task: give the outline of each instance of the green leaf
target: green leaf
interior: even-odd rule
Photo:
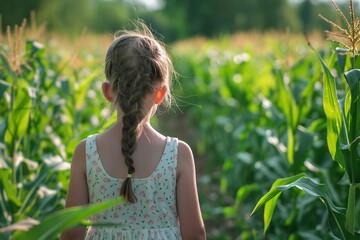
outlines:
[[[357,136],[360,136],[360,119],[357,115],[360,110],[360,99],[359,101],[360,93],[360,83],[359,85],[360,79],[360,69],[355,69],[345,73],[345,78],[349,86],[350,90],[351,99],[350,108],[350,114],[349,119],[351,122],[350,126],[349,133],[350,142],[354,140]]]
[[[30,40],[26,41],[26,50],[27,56],[28,58],[32,58],[37,54],[43,52],[44,52],[44,46],[40,42],[33,40]]]
[[[4,56],[4,55],[0,53],[0,60],[2,63],[2,68],[6,71],[4,71],[8,76],[9,74],[10,79],[15,79],[15,75],[10,66],[7,60],[6,56]]]
[[[27,208],[37,201],[36,194],[41,185],[41,184],[45,182],[45,178],[48,176],[49,172],[43,165],[40,165],[39,170],[39,172],[35,180],[30,183],[29,185],[29,189],[24,193],[24,198],[23,196],[21,207],[18,212],[17,214],[22,214],[26,212],[26,208]]]
[[[349,71],[345,73],[344,73],[346,80],[349,86],[351,91],[355,91],[357,90],[356,87],[358,86],[360,78],[360,69],[354,69]]]
[[[253,184],[249,184],[241,186],[238,190],[236,195],[235,206],[238,208],[240,208],[243,201],[245,197],[255,191],[258,191],[259,189],[259,185],[254,183]]]
[[[5,92],[11,85],[3,80],[0,79],[0,98],[2,98],[4,93],[5,93]]]
[[[258,201],[250,215],[250,217],[254,215],[258,210],[268,202],[282,192],[281,191],[281,190],[276,187],[279,186],[293,182],[302,177],[306,176],[305,172],[300,174],[296,175],[291,177],[278,179],[273,183],[271,189]],[[268,214],[270,210],[271,209],[268,209]],[[267,216],[268,219],[271,216]]]
[[[265,233],[269,225],[278,198],[283,191],[296,187],[313,196],[320,198],[324,203],[329,211],[331,217],[336,223],[336,225],[340,232],[343,239],[351,239],[349,233],[346,231],[344,218],[345,214],[345,209],[339,207],[335,205],[330,193],[327,188],[325,184],[320,184],[311,179],[307,177],[305,173],[301,173],[292,177],[281,179],[276,180],[273,185],[269,192],[264,195],[259,201],[256,205],[250,216],[251,217],[261,206],[265,205],[264,218],[264,233]]]
[[[333,202],[332,198],[327,188],[326,189],[326,185],[317,183],[312,179],[307,177],[303,177],[298,179],[297,180],[286,185],[278,186],[277,187],[278,189],[282,191],[287,190],[293,187],[296,187],[300,189],[313,196],[321,198],[329,207],[331,211],[342,214],[344,213],[344,209],[336,206]]]
[[[354,69],[345,73],[345,78],[349,86],[350,92],[350,97],[347,98],[348,102],[351,99],[350,103],[345,104],[350,106],[348,113],[346,121],[348,128],[348,140],[347,144],[351,143],[349,151],[345,159],[345,163],[348,169],[347,172],[349,176],[351,183],[355,184],[360,182],[360,175],[358,174],[360,171],[360,158],[357,152],[357,147],[358,143],[357,143],[356,139],[360,137],[360,118],[359,114],[360,110],[360,69]]]
[[[355,201],[356,189],[355,185],[350,185],[348,196],[348,201],[346,213],[346,224],[345,222],[346,230],[348,231],[353,235],[354,235],[355,229],[355,217],[356,213],[355,206]]]
[[[336,52],[337,60],[339,67],[340,72],[343,73],[346,65],[347,55],[349,53],[349,49],[341,48],[337,47],[335,50]]]
[[[296,187],[313,196],[320,198],[327,208],[329,212],[331,217],[335,222],[338,229],[341,234],[341,239],[352,239],[348,231],[346,230],[344,218],[345,213],[345,209],[335,205],[331,196],[326,186],[327,185],[317,183],[312,179],[307,177],[303,177],[289,184],[276,187],[282,191],[287,190],[291,188]]]
[[[11,240],[31,239],[44,240],[49,239],[53,239],[59,234],[66,230],[76,226],[81,223],[85,219],[110,207],[122,202],[122,198],[116,198],[99,204],[88,206],[82,206],[69,208],[56,212],[52,214],[46,218],[38,225],[32,228],[26,232],[21,232],[17,231],[12,237]]]
[[[97,71],[95,71],[90,74],[84,79],[81,82],[76,90],[76,105],[78,106],[82,106],[85,104],[86,96],[87,93],[90,87],[91,83],[93,83],[94,79],[99,76],[99,72]]]
[[[337,96],[335,80],[329,69],[324,62],[318,53],[314,49],[321,63],[323,70],[324,74],[323,78],[324,84],[323,101],[324,109],[327,119],[327,141],[329,150],[333,160],[337,161],[345,169],[343,157],[340,150],[340,137],[342,126],[342,116],[340,107]]]
[[[270,224],[273,214],[277,201],[281,194],[281,192],[280,192],[276,195],[265,204],[264,211],[264,229],[263,234],[265,235],[266,232]]]
[[[297,123],[299,116],[299,110],[294,98],[288,86],[285,84],[283,72],[278,69],[273,69],[274,73],[276,82],[276,86],[277,90],[276,92],[278,96],[278,103],[277,101],[278,106],[286,117],[287,121],[287,138],[288,136],[287,143],[287,157],[290,164],[291,165],[294,163],[295,145],[294,129],[297,127]]]
[[[287,157],[290,164],[294,164],[295,146],[295,139],[294,130],[288,123],[287,132]]]
[[[19,140],[26,132],[29,124],[30,112],[32,103],[27,88],[20,88],[16,93],[16,98],[8,118],[7,124],[7,128],[5,134],[5,143],[9,145],[11,156],[15,146],[15,142]]]
[[[4,187],[4,190],[9,201],[11,201],[20,207],[22,204],[20,200],[18,198],[16,194],[17,194],[16,186],[10,181],[8,180],[12,178],[11,177],[8,171],[6,169],[1,171],[1,180]]]
[[[305,239],[318,240],[322,240],[324,239],[316,235],[316,232],[310,232],[312,231],[307,232],[301,231],[302,232],[299,232],[300,237],[301,235],[301,239]]]

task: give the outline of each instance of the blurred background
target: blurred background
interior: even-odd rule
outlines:
[[[105,129],[117,118],[101,93],[101,84],[104,80],[104,55],[114,33],[124,28],[131,28],[133,20],[143,19],[159,39],[166,43],[178,75],[173,87],[176,102],[170,111],[161,113],[152,119],[154,127],[166,135],[175,136],[189,143],[194,153],[197,171],[199,196],[208,239],[230,240],[283,239],[354,239],[344,237],[342,228],[345,223],[341,214],[337,227],[332,218],[346,207],[348,196],[348,184],[344,168],[332,159],[327,146],[327,122],[323,106],[324,80],[319,55],[329,68],[334,77],[339,98],[344,97],[349,88],[343,76],[345,72],[360,65],[359,57],[353,65],[347,50],[340,49],[340,54],[334,54],[339,44],[325,40],[324,30],[330,30],[332,25],[317,16],[320,14],[342,27],[349,28],[329,0],[87,0],[0,0],[0,239],[10,239],[15,228],[6,228],[25,220],[40,222],[64,208],[72,156],[77,143],[89,135]],[[249,217],[259,199],[267,193],[274,181],[305,173],[321,191],[326,193],[333,205],[324,205],[317,196],[306,194],[298,188],[282,193],[272,214],[267,211]],[[349,19],[349,1],[336,0],[340,8]],[[360,215],[360,204],[358,192],[354,195],[354,205],[350,212]],[[264,217],[272,219],[264,236]],[[319,56],[309,46],[304,34],[308,36]],[[359,0],[354,2],[355,14],[359,12]],[[354,226],[359,229],[360,219],[356,218]],[[334,214],[330,206],[337,206]],[[25,229],[19,228],[17,234]]]
[[[165,37],[165,41],[170,42],[198,35],[209,37],[215,37],[236,32],[253,30],[264,31],[275,30],[297,32],[307,32],[327,28],[327,24],[319,18],[318,13],[326,16],[335,12],[331,5],[330,1],[318,0],[203,0],[196,1],[188,0],[177,1],[173,0],[63,0],[59,1],[51,0],[16,0],[12,1],[2,0],[0,4],[3,31],[7,25],[20,24],[24,18],[30,19],[30,12],[35,11],[37,23],[46,24],[47,30],[69,35],[76,35],[85,30],[95,33],[112,33],[136,18],[142,18],[156,31]],[[341,6],[347,7],[347,1],[336,1]]]

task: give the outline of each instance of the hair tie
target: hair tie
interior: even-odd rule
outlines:
[[[127,176],[127,178],[131,178],[132,176],[133,175],[128,173]]]

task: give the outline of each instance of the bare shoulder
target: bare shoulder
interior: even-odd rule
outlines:
[[[86,139],[84,139],[80,141],[77,145],[75,149],[74,154],[77,153],[85,153],[86,149]]]
[[[186,159],[193,158],[192,150],[191,149],[189,145],[185,142],[181,140],[179,140],[178,143],[178,159]]]
[[[177,166],[177,172],[178,178],[180,174],[184,173],[184,171],[189,172],[193,172],[194,170],[194,159],[191,147],[185,142],[180,140],[178,142],[178,147]]]
[[[86,139],[84,139],[80,141],[77,145],[75,149],[74,154],[73,156],[80,157],[85,157],[86,151]]]
[[[79,171],[85,172],[86,164],[85,166],[86,160],[86,139],[82,139],[77,145],[74,151],[72,161],[72,166],[73,170],[75,168]]]

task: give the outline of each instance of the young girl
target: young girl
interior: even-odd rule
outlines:
[[[105,75],[107,80],[102,84],[103,95],[113,105],[117,112],[117,120],[114,125],[104,132],[91,136],[80,142],[76,148],[73,156],[68,194],[66,202],[66,207],[98,203],[115,197],[124,196],[124,202],[90,218],[95,224],[87,229],[83,227],[74,228],[64,232],[61,239],[121,239],[205,239],[205,231],[199,204],[197,191],[194,161],[191,149],[186,143],[175,138],[165,136],[155,130],[150,124],[150,119],[156,111],[158,105],[162,103],[170,104],[170,87],[173,74],[173,66],[165,49],[151,34],[144,26],[144,33],[137,31],[131,32],[125,31],[112,42],[107,52],[105,62]]]

